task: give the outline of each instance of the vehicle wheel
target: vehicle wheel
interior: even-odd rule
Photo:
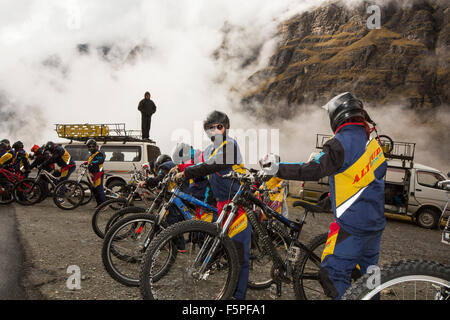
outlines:
[[[440,215],[436,210],[429,208],[425,208],[420,211],[416,217],[416,223],[421,227],[429,229],[433,229],[437,227]]]
[[[105,235],[109,230],[109,229],[122,219],[132,214],[139,214],[146,213],[147,209],[140,207],[125,207],[120,210],[116,211],[110,218],[107,222],[104,229]]]
[[[60,183],[56,186],[54,191],[53,198],[55,205],[64,210],[72,210],[80,206],[82,202],[84,197],[84,193],[83,188],[80,184],[75,181],[66,180]]]
[[[228,236],[220,237],[216,224],[192,220],[175,223],[160,233],[151,243],[147,250],[141,267],[139,283],[141,294],[144,299],[179,300],[197,300],[230,299],[237,285],[239,268],[237,251],[233,242]],[[185,242],[185,253],[177,255],[176,260],[170,266],[163,277],[156,278],[155,272],[161,270],[161,265],[165,265],[171,248],[177,245],[182,238]],[[211,248],[215,248],[213,256],[206,257]],[[206,263],[204,271],[200,270],[202,263]],[[194,262],[200,256],[199,263]]]
[[[1,180],[0,183],[0,204],[6,205],[12,203],[14,200],[14,184],[11,182],[7,180]]]
[[[79,205],[83,205],[81,206],[88,204],[93,198],[94,194],[92,186],[87,182],[85,181],[80,181],[81,186],[83,187],[84,195],[82,203]]]
[[[120,196],[121,197],[127,197],[127,194],[123,194],[125,193],[123,192],[127,190],[126,185],[127,184],[123,181],[118,179],[113,179],[112,181],[108,183],[108,184],[104,186],[112,192],[113,193],[108,192],[108,190],[105,191],[107,198],[115,198],[118,196],[114,196],[115,194]]]
[[[139,280],[140,264],[145,253],[146,246],[148,247],[147,238],[150,232],[154,230],[157,217],[152,215],[144,214],[135,214],[121,220],[110,229],[105,236],[102,251],[102,260],[106,270],[113,279],[124,285],[134,287],[139,286]],[[175,258],[176,254],[176,250],[174,247],[169,256],[167,263],[172,262]]]
[[[328,234],[324,233],[313,238],[307,245],[311,252],[303,251],[300,257],[297,261],[294,267],[294,274],[293,278],[294,284],[293,283],[296,298],[300,300],[320,300],[329,299],[325,294],[323,289],[319,281],[319,273],[321,261],[321,256],[327,240]]]
[[[450,267],[435,262],[419,260],[402,260],[383,267],[379,270],[378,285],[373,284],[374,273],[368,273],[355,282],[345,293],[342,298],[344,300],[368,300],[372,299],[391,300],[397,300],[401,299],[406,300],[425,300],[429,299],[436,300],[446,300],[450,299]]]
[[[265,250],[261,240],[257,232],[252,232],[252,236],[249,261],[250,267],[248,283],[248,288],[255,290],[260,290],[269,288],[273,282],[271,272],[273,264],[272,260],[268,252]],[[261,222],[261,226],[267,229],[268,234],[275,249],[279,252],[280,256],[284,257],[289,248],[290,240],[288,236],[276,223],[272,223],[269,228],[268,221]]]
[[[33,205],[39,202],[42,196],[42,189],[40,184],[35,183],[34,179],[25,179],[15,184],[13,193],[15,201],[22,205],[28,206]]]
[[[112,216],[119,210],[123,208],[127,205],[127,200],[123,198],[119,198],[117,199],[111,199],[104,202],[96,208],[92,217],[91,222],[92,228],[96,235],[103,239],[105,234],[105,227]]]
[[[378,138],[379,138],[379,142],[381,146],[384,153],[386,154],[390,154],[392,151],[394,146],[394,142],[393,141],[389,136],[385,135],[379,135]]]

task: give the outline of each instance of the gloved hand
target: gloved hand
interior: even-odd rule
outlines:
[[[185,178],[184,172],[178,172],[174,177],[174,181],[178,183],[179,182],[183,181]]]
[[[140,182],[138,185],[138,187],[143,188],[147,187],[146,186],[146,182],[144,181]]]

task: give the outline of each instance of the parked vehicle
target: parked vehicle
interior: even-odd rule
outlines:
[[[447,192],[444,187],[439,187],[438,182],[446,180],[445,175],[437,169],[414,162],[415,143],[401,142],[394,141],[392,151],[385,154],[388,163],[385,179],[385,209],[386,213],[409,216],[420,226],[426,228],[434,228],[438,226],[440,216],[447,202]],[[321,200],[328,195],[329,191],[328,176],[318,181],[305,181],[302,185],[302,189],[300,193],[300,198],[309,201],[316,202]],[[324,140],[320,138],[325,135],[318,135],[316,148],[321,150]],[[443,216],[445,218],[450,215],[450,208],[447,207]],[[310,160],[317,156],[320,152],[313,152],[310,156]]]
[[[106,157],[103,168],[105,173],[105,187],[115,191],[115,186],[123,185],[128,183],[130,179],[130,174],[134,169],[134,165],[139,168],[144,164],[152,161],[158,157],[161,153],[159,148],[155,143],[140,138],[140,131],[125,129],[125,124],[56,124],[56,130],[59,136],[70,141],[59,142],[70,154],[75,161],[78,167],[89,158],[89,153],[85,143],[90,138],[95,139],[98,145],[100,150],[104,152]]]

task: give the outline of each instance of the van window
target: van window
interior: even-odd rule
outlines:
[[[160,154],[160,149],[158,147],[151,145],[147,145],[148,161],[149,162],[150,162],[156,159],[161,153]]]
[[[137,162],[141,160],[141,150],[140,146],[115,146],[101,145],[101,149],[105,154],[105,161]]]
[[[388,167],[386,173],[385,177],[385,181],[388,182],[404,183],[404,182],[406,175],[406,170],[401,168],[398,168]]]
[[[437,185],[436,185],[438,181],[444,180],[444,178],[440,175],[436,173],[433,172],[419,171],[417,173],[417,180],[419,184],[424,186],[431,187],[437,187]]]
[[[71,158],[75,161],[87,161],[90,155],[88,149],[86,145],[66,145],[64,146],[63,146],[71,156]]]

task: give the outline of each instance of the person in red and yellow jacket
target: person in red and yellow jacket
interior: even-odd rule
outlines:
[[[95,140],[89,139],[86,144],[88,148],[90,155],[89,160],[83,163],[88,166],[88,170],[90,174],[93,185],[93,189],[95,200],[96,198],[97,207],[101,204],[106,201],[105,191],[103,187],[104,175],[103,165],[105,160],[105,155],[99,148]]]

